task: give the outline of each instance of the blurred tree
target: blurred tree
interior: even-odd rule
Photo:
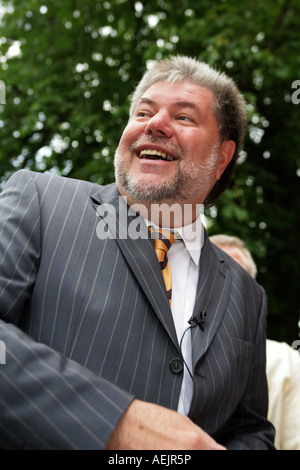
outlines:
[[[299,299],[298,275],[299,245],[299,215],[300,137],[298,126],[300,113],[292,83],[300,78],[299,34],[300,6],[298,0],[267,0],[263,3],[233,0],[210,2],[206,0],[160,0],[135,1],[129,0],[87,1],[69,0],[45,2],[41,0],[1,1],[7,12],[1,20],[0,47],[0,80],[6,84],[6,104],[0,104],[0,180],[2,185],[13,172],[20,168],[53,172],[102,184],[113,181],[113,156],[118,140],[127,120],[128,98],[147,65],[151,67],[151,61],[177,53],[194,56],[224,70],[236,80],[248,103],[249,125],[244,151],[240,155],[235,174],[230,187],[215,206],[206,212],[210,233],[224,232],[242,237],[251,249],[259,268],[258,280],[266,289],[269,299],[269,337],[291,343],[298,337]]]

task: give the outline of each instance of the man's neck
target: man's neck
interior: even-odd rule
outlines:
[[[143,203],[135,201],[130,195],[121,194],[125,199],[127,204],[132,210],[140,215],[144,218],[152,222],[158,227],[171,228],[181,227],[192,224],[197,218],[200,212],[203,208],[203,204],[188,203],[166,202],[156,202],[158,203],[151,202]]]

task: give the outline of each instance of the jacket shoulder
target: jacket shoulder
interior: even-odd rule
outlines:
[[[4,188],[11,186],[23,186],[25,182],[28,183],[32,183],[35,185],[38,192],[42,191],[43,192],[45,188],[51,189],[53,191],[57,191],[63,188],[67,189],[71,189],[76,187],[89,193],[94,191],[100,186],[88,181],[70,178],[62,176],[52,173],[41,173],[25,169],[21,169],[14,173],[9,179],[6,184]]]

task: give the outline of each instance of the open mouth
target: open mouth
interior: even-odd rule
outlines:
[[[137,154],[140,159],[160,160],[167,161],[172,161],[176,160],[176,158],[169,154],[158,150],[152,149],[146,149],[142,150]]]

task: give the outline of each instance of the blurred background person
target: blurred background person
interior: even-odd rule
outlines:
[[[278,450],[300,450],[300,357],[299,353],[285,342],[279,342],[267,339],[267,366],[266,364],[269,393],[269,400],[268,419],[274,426],[276,430],[275,441],[275,445]],[[218,246],[236,261],[255,279],[257,274],[257,267],[250,252],[243,241],[237,237],[220,234],[209,237],[214,244]]]

